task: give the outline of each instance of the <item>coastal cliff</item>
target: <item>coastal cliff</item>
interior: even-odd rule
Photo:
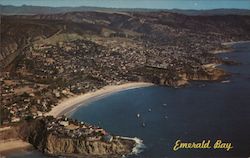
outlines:
[[[223,79],[229,75],[230,74],[221,69],[217,68],[210,68],[212,67],[204,69],[197,71],[199,72],[192,73],[186,74],[188,73],[182,74],[182,79],[186,80],[195,81],[218,81]]]
[[[69,125],[70,129],[66,127],[59,128],[55,128],[52,130],[48,130],[50,129],[49,125],[52,121],[55,125],[55,119],[50,120],[47,118],[40,118],[31,121],[27,121],[22,124],[20,128],[20,134],[22,138],[32,144],[35,148],[44,153],[53,156],[63,155],[64,156],[70,156],[87,157],[85,156],[92,157],[121,157],[122,155],[126,155],[130,154],[135,146],[135,142],[133,140],[123,139],[114,135],[111,140],[100,139],[91,139],[94,135],[98,135],[93,133],[83,136],[71,136],[61,133],[69,131],[72,135],[76,129],[71,128],[73,124]],[[87,129],[95,128],[91,126],[91,127]],[[76,130],[80,131],[79,128]],[[86,134],[88,132],[85,130]]]
[[[46,138],[46,147],[41,150],[45,153],[52,155],[62,155],[75,154],[83,156],[96,156],[96,157],[100,156],[105,157],[105,156],[110,157],[119,157],[123,155],[126,155],[132,151],[133,146],[133,142],[128,140],[116,139],[113,140],[112,143],[108,143],[100,141],[87,141],[79,139],[61,138],[51,134],[49,134]]]
[[[138,76],[142,76],[134,79],[135,81],[146,82],[155,83],[153,84],[160,85],[174,87],[182,87],[187,85],[192,81],[219,81],[224,79],[230,75],[230,74],[226,72],[222,69],[216,67],[215,68],[216,64],[207,64],[209,65],[200,66],[202,67],[196,70],[192,70],[192,69],[174,72],[174,71],[162,69],[154,68],[150,67],[150,68],[137,69],[136,72]]]

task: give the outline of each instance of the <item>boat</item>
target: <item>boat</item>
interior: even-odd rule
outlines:
[[[141,117],[140,116],[139,112],[137,115],[137,118]]]
[[[143,121],[142,126],[143,127],[147,126],[146,125]]]
[[[230,83],[230,80],[224,80],[226,81],[221,81],[221,83]]]

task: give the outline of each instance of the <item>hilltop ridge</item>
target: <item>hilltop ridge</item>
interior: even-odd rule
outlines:
[[[188,10],[180,9],[156,9],[136,8],[132,8],[134,9],[128,8],[114,8],[94,7],[89,6],[69,7],[58,7],[38,6],[24,5],[20,6],[6,5],[1,5],[0,3],[1,13],[1,14],[8,15],[16,15],[21,14],[25,15],[38,14],[54,14],[70,12],[94,11],[111,12],[163,12],[161,11],[166,12],[178,13],[188,15],[250,15],[250,10],[246,9],[226,9],[220,8],[222,9],[199,10],[187,9]]]

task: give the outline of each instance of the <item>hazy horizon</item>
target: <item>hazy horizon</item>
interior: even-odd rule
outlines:
[[[17,6],[28,5],[37,6],[60,7],[77,7],[81,6],[92,7],[118,8],[135,8],[156,9],[191,9],[198,10],[221,9],[250,9],[250,0],[136,0],[138,1],[130,0],[69,0],[42,0],[44,1],[36,0],[1,0],[0,4],[3,5],[10,5]]]

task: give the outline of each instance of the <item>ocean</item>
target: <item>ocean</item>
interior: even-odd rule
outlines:
[[[236,49],[229,53],[224,53],[217,55],[226,60],[232,60],[240,62],[240,65],[233,65],[229,66],[225,65],[219,66],[233,75],[221,82],[192,82],[188,87],[182,88],[172,88],[161,86],[154,86],[127,90],[115,93],[106,97],[87,103],[89,106],[81,106],[71,113],[70,117],[93,124],[100,126],[112,134],[130,137],[136,137],[143,140],[145,147],[142,152],[137,155],[128,156],[135,158],[156,158],[179,157],[250,157],[250,137],[249,133],[250,129],[250,43],[243,43],[232,46]],[[172,151],[177,140],[184,142],[200,142],[204,140],[211,140],[211,146],[218,140],[232,144],[234,148],[228,151],[224,149],[180,149],[177,151]],[[23,157],[27,156],[46,157],[37,152],[23,152],[10,154],[9,157]]]

